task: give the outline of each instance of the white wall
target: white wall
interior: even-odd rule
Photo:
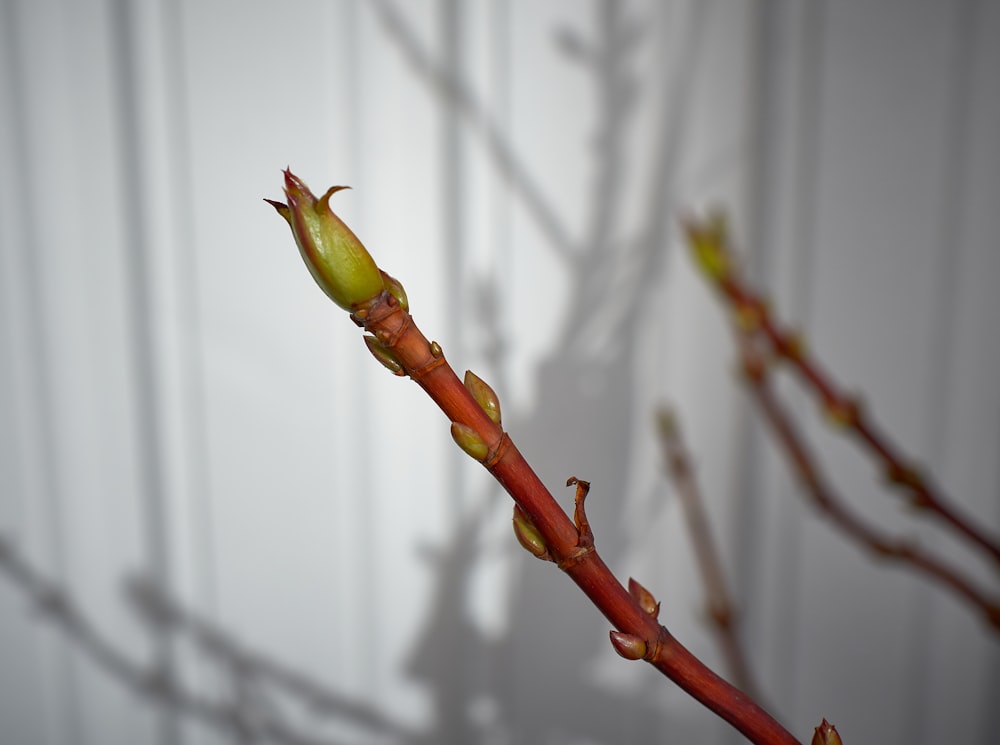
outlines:
[[[741,609],[750,659],[773,710],[805,741],[825,715],[850,743],[994,743],[1000,695],[1000,644],[965,604],[902,569],[873,563],[807,507],[732,373],[735,355],[723,312],[680,246],[676,215],[717,203],[729,211],[750,273],[838,380],[863,392],[883,428],[925,465],[963,511],[1000,534],[1000,294],[1000,96],[1000,6],[985,0],[842,2],[462,2],[458,0],[294,2],[10,0],[0,6],[0,337],[0,743],[508,743],[739,742],[738,736],[649,668],[623,663],[607,645],[607,623],[557,571],[520,551],[509,532],[510,502],[450,442],[445,421],[415,386],[386,374],[365,353],[356,328],[313,286],[282,223],[260,199],[280,197],[280,168],[290,164],[314,189],[351,184],[333,203],[385,268],[404,282],[416,320],[460,371],[471,367],[500,392],[506,429],[567,506],[566,476],[588,478],[598,548],[622,579],[634,574],[663,601],[662,619],[678,638],[713,665],[720,665],[675,495],[664,481],[651,422],[654,406],[668,400],[679,409]],[[946,555],[997,596],[997,573],[881,488],[870,460],[824,428],[794,384],[783,387],[844,496],[854,508]]]

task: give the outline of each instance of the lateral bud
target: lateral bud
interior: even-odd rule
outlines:
[[[408,299],[405,290],[399,281],[384,271],[380,269],[380,273],[386,290],[392,297],[396,299],[400,307],[405,311],[409,310]]]
[[[761,303],[753,301],[743,301],[736,304],[733,313],[733,320],[739,330],[745,333],[752,333],[758,331],[763,323],[766,313],[766,307]]]
[[[487,383],[469,370],[467,370],[464,377],[464,384],[478,404],[495,424],[500,425],[501,421],[501,414],[499,401],[496,393]]]
[[[814,735],[811,741],[811,745],[843,745],[840,737],[835,727],[824,718],[820,726],[815,728]]]
[[[451,433],[454,440],[464,452],[479,462],[483,462],[487,457],[489,452],[489,448],[486,442],[475,430],[468,426],[454,421],[451,426]]]
[[[848,397],[838,398],[830,397],[823,402],[823,412],[828,422],[832,425],[839,428],[850,428],[857,424],[860,413],[860,405],[857,399]]]
[[[622,657],[629,660],[638,660],[645,657],[647,650],[646,642],[638,636],[614,630],[610,631],[610,640],[616,652]]]
[[[374,336],[366,335],[363,337],[367,347],[372,354],[380,363],[394,374],[398,376],[403,376],[406,374],[402,364],[391,350],[385,346]]]
[[[633,578],[629,578],[628,586],[628,590],[630,594],[636,601],[640,608],[654,619],[658,617],[660,609],[660,604],[648,590]]]
[[[513,526],[515,535],[519,543],[530,553],[539,558],[548,558],[548,549],[544,538],[529,517],[523,512],[519,506],[515,504],[513,514]]]

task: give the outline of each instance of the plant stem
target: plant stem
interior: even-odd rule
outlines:
[[[873,420],[868,411],[840,388],[818,363],[804,350],[795,333],[783,327],[769,310],[765,301],[745,284],[734,270],[718,281],[718,287],[734,308],[744,316],[755,316],[758,330],[767,338],[775,354],[786,361],[821,401],[828,411],[839,411],[847,413],[842,423],[859,438],[882,464],[888,477],[911,492],[911,505],[931,513],[989,556],[1000,568],[1000,541],[965,515],[919,471]]]
[[[721,559],[713,537],[699,484],[682,438],[679,425],[674,414],[664,407],[657,413],[658,427],[665,465],[677,491],[707,598],[707,614],[713,625],[724,657],[735,684],[746,693],[757,700],[762,699],[754,682],[743,646],[740,641],[736,621],[737,616],[727,585]]]
[[[452,422],[469,429],[489,447],[482,462],[513,499],[544,539],[548,557],[567,573],[617,630],[643,641],[646,660],[700,702],[731,724],[753,743],[790,745],[799,742],[753,700],[718,676],[674,638],[652,615],[643,610],[597,554],[582,503],[587,491],[578,484],[576,513],[573,520],[564,512],[502,428],[491,419],[450,367],[437,344],[430,343],[395,297],[385,292],[354,312],[353,318],[376,338],[401,366],[400,374],[410,375],[428,394]]]
[[[898,561],[909,565],[958,595],[980,611],[993,632],[1000,632],[1000,601],[990,597],[953,567],[910,542],[899,540],[876,528],[848,509],[846,503],[821,475],[815,459],[806,445],[804,439],[772,390],[766,365],[759,351],[754,350],[752,340],[744,335],[739,339],[745,374],[749,387],[765,418],[773,429],[775,436],[817,507],[831,519],[844,533],[879,557]]]

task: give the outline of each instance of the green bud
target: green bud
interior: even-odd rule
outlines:
[[[727,278],[733,269],[728,247],[728,227],[724,215],[719,212],[711,213],[705,220],[689,219],[685,220],[683,225],[689,245],[699,268],[712,280],[721,281]]]
[[[490,386],[472,372],[467,370],[464,379],[464,385],[470,392],[476,401],[494,423],[499,425],[501,422],[501,415],[500,406],[497,395]]]
[[[284,173],[287,204],[266,199],[290,225],[301,255],[317,284],[336,304],[347,310],[353,310],[380,295],[385,288],[382,274],[372,258],[358,238],[330,209],[329,200],[333,193],[348,187],[334,186],[317,199],[301,180],[286,169]]]
[[[454,421],[451,426],[451,433],[454,440],[468,455],[481,462],[485,461],[489,453],[489,448],[487,444],[477,432],[470,427]]]
[[[516,504],[513,515],[513,528],[518,541],[527,551],[537,557],[543,557],[548,551],[544,538],[530,519]]]
[[[385,346],[374,336],[366,335],[363,338],[369,350],[375,358],[385,367],[396,375],[401,376],[406,375],[403,366],[393,352]]]
[[[613,630],[610,633],[611,642],[616,652],[622,657],[629,660],[639,660],[646,656],[647,648],[646,642],[641,638],[635,635]]]

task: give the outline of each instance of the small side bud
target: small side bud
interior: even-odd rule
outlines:
[[[430,354],[436,359],[440,359],[443,355],[443,351],[439,343],[433,340],[430,344]]]
[[[789,360],[796,361],[803,359],[807,350],[807,345],[804,335],[798,331],[794,331],[785,335],[779,351]]]
[[[610,633],[610,640],[616,652],[622,657],[629,660],[639,660],[646,656],[647,648],[646,642],[638,636],[618,631],[612,630]]]
[[[908,466],[894,462],[888,466],[886,473],[886,479],[891,484],[914,490],[920,490],[924,485],[923,478],[918,467],[912,466]]]
[[[364,340],[368,349],[379,363],[398,376],[405,376],[405,371],[403,366],[390,349],[386,347],[374,336],[364,335]]]
[[[744,301],[737,304],[734,309],[733,314],[733,320],[739,330],[745,333],[751,333],[760,329],[765,315],[765,309],[757,302]]]
[[[476,375],[470,371],[466,371],[464,379],[464,384],[476,401],[494,423],[499,425],[501,422],[501,414],[499,401],[497,395],[491,387]]]
[[[814,735],[811,741],[811,745],[843,745],[840,737],[835,727],[824,718],[820,726],[815,729]]]
[[[513,515],[513,527],[515,535],[520,544],[530,553],[539,558],[543,557],[548,553],[547,545],[543,537],[529,517],[523,512],[519,506],[515,505]]]
[[[489,452],[489,448],[487,444],[477,432],[470,427],[454,421],[451,426],[451,433],[453,438],[460,448],[470,456],[480,462],[485,461]]]
[[[763,380],[767,372],[768,366],[768,362],[760,352],[750,349],[746,349],[739,364],[738,372],[746,381],[752,384],[758,383]]]
[[[628,585],[628,591],[643,611],[654,618],[658,617],[660,608],[660,604],[650,592],[638,582],[630,577]]]
[[[841,399],[831,398],[825,400],[823,404],[823,413],[829,423],[834,426],[840,428],[848,428],[854,426],[858,420],[860,407],[858,402],[854,399],[845,397]]]
[[[384,271],[379,269],[382,278],[384,287],[389,294],[396,299],[403,311],[409,310],[408,299],[405,290],[399,281]]]

